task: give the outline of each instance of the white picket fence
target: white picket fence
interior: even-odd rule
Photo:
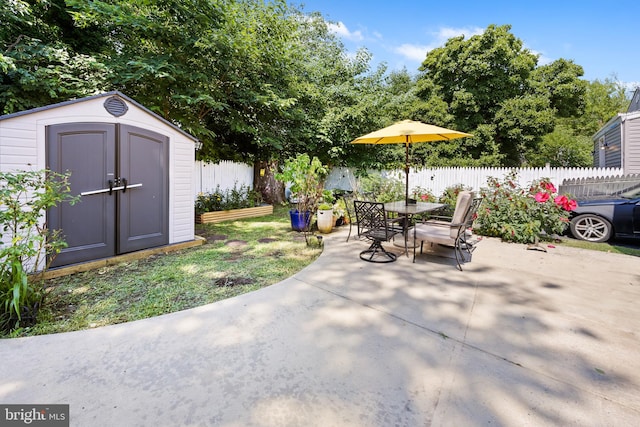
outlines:
[[[478,192],[483,187],[487,187],[487,178],[492,177],[502,179],[514,169],[510,168],[453,168],[443,168],[423,169],[415,171],[411,170],[409,176],[409,189],[418,186],[431,190],[433,194],[440,195],[448,187],[458,184],[463,184]],[[541,168],[515,168],[517,173],[519,186],[524,187],[529,185],[532,181],[547,177],[558,189],[564,179],[596,177],[609,177],[623,175],[623,168],[560,168],[545,167]],[[401,178],[404,179],[404,171]]]
[[[420,187],[429,190],[436,195],[440,195],[446,188],[458,184],[462,184],[477,191],[486,186],[488,177],[504,178],[514,168],[484,168],[444,167],[437,168],[411,169],[409,175],[409,189]],[[216,164],[197,161],[194,168],[194,175],[196,184],[194,196],[201,192],[209,192],[215,190],[218,184],[222,190],[233,188],[235,184],[253,187],[253,166],[247,164],[225,161]],[[563,168],[543,167],[541,168],[516,168],[518,175],[518,184],[523,187],[535,180],[548,177],[558,189],[564,179],[599,177],[611,177],[623,175],[623,168]],[[333,168],[325,184],[325,188],[348,190],[352,189],[356,181],[353,171],[347,168]],[[386,176],[392,177],[404,182],[405,178],[404,171],[384,171]]]
[[[243,185],[253,188],[253,166],[247,164],[228,161],[222,161],[218,163],[212,163],[196,161],[194,167],[195,191],[194,197],[201,193],[206,193],[215,191],[218,184],[222,190],[232,189],[236,184],[238,188]]]
[[[436,195],[442,194],[446,188],[460,184],[478,191],[483,187],[487,187],[487,178],[492,177],[502,179],[511,172],[514,168],[474,168],[451,167],[447,168],[410,169],[409,174],[409,190],[419,187],[430,191]],[[548,177],[558,189],[565,179],[608,177],[624,175],[622,168],[559,168],[545,167],[543,168],[515,168],[518,173],[518,185],[523,187],[535,180]],[[346,190],[352,189],[356,180],[352,171],[346,168],[334,168],[329,175],[325,187]],[[384,171],[385,176],[404,182],[405,176],[404,171]]]

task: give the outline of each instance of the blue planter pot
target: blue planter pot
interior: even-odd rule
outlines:
[[[308,211],[304,212],[300,212],[296,210],[291,210],[289,211],[292,229],[296,231],[304,231],[308,229],[310,221],[311,216],[311,212]]]

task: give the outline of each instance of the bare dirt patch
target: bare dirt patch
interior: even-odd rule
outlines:
[[[257,241],[260,243],[270,243],[278,241],[278,239],[274,238],[262,238]]]
[[[248,244],[247,241],[239,240],[230,240],[226,242],[225,245],[231,247],[242,247],[247,245]]]
[[[254,283],[252,279],[244,277],[225,276],[225,277],[220,278],[213,281],[213,285],[219,287],[232,287],[237,286],[248,285]]]

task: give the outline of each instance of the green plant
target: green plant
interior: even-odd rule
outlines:
[[[236,209],[255,207],[262,205],[262,197],[260,193],[244,185],[237,186],[236,182],[233,188],[222,191],[219,184],[213,192],[198,194],[195,203],[195,209],[197,214],[208,212]]]
[[[323,202],[318,205],[318,210],[333,210],[333,205],[332,205],[329,203]]]
[[[385,203],[394,201],[403,200],[405,196],[404,191],[404,182],[398,179],[391,177],[385,177],[380,174],[372,173],[361,177],[360,179],[361,187],[361,192],[365,194],[370,194],[374,195],[376,201]]]
[[[576,205],[574,201],[564,196],[559,196],[549,179],[534,180],[526,190],[517,185],[517,174],[514,170],[501,181],[491,176],[488,180],[488,188],[482,188],[483,203],[478,212],[476,222],[478,234],[489,236],[499,237],[506,241],[525,243],[533,243],[539,239],[549,239],[552,235],[562,233],[566,228],[568,221],[568,212],[574,209]]]
[[[419,186],[412,189],[411,193],[411,197],[417,201],[422,202],[435,202],[436,198],[430,190],[423,188]]]
[[[457,197],[461,191],[472,191],[472,187],[464,186],[464,184],[458,184],[445,188],[445,189],[439,199],[440,203],[446,204],[454,209],[457,202]]]
[[[323,182],[328,172],[327,168],[323,165],[317,157],[310,158],[308,154],[300,154],[296,157],[287,159],[283,167],[282,172],[275,174],[275,178],[285,184],[290,184],[290,188],[292,193],[292,197],[295,201],[298,212],[315,212],[317,205],[323,194]]]
[[[339,217],[343,217],[347,214],[346,203],[343,197],[339,197],[336,201],[333,206],[333,210],[335,215]]]
[[[44,297],[44,291],[41,280],[29,280],[28,271],[45,272],[55,256],[66,245],[58,231],[50,231],[46,226],[41,225],[41,219],[46,210],[55,206],[64,201],[74,204],[79,198],[67,196],[70,190],[68,176],[48,171],[22,171],[18,172],[0,172],[0,259],[0,329],[9,330],[20,326],[27,316],[30,322],[35,322],[36,313]]]

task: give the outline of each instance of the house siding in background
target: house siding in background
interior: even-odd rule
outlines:
[[[593,137],[593,152],[594,166],[599,167],[621,167],[625,174],[635,174],[640,173],[640,88],[637,88],[634,94],[627,112],[618,114],[606,123]]]
[[[623,136],[626,146],[622,156],[623,164],[623,168],[625,172],[631,174],[636,173],[640,173],[640,112],[637,112],[625,119],[622,124]]]

